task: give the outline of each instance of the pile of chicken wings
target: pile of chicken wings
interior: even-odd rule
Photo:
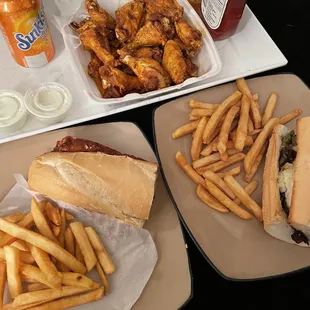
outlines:
[[[79,23],[73,22],[69,25],[79,34],[80,40],[85,50],[89,51],[91,55],[91,60],[88,66],[88,73],[95,82],[103,98],[118,98],[130,93],[143,93],[164,88],[173,85],[182,83],[186,78],[197,76],[198,69],[191,59],[197,55],[202,45],[202,35],[200,31],[192,27],[183,17],[183,8],[174,0],[133,0],[120,7],[115,13],[115,19],[105,9],[99,6],[97,0],[85,0],[85,6],[89,16]]]

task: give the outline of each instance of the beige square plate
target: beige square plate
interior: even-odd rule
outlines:
[[[247,221],[240,219],[232,214],[222,214],[206,206],[196,195],[196,186],[175,163],[175,154],[179,150],[190,160],[191,135],[173,141],[171,135],[172,131],[188,121],[189,108],[188,103],[190,99],[194,99],[212,103],[219,103],[236,89],[235,83],[228,84],[205,90],[178,99],[161,106],[154,111],[154,131],[158,154],[167,184],[176,205],[187,228],[203,255],[218,272],[226,278],[248,280],[275,276],[295,271],[310,266],[310,249],[288,244],[277,240],[265,233],[262,224],[255,220]],[[279,96],[274,116],[281,116],[295,108],[301,108],[303,112],[302,116],[310,116],[310,92],[308,88],[297,76],[287,74],[250,79],[248,83],[252,91],[259,93],[259,103],[263,109],[270,92],[275,91]],[[259,181],[259,187],[254,194],[254,199],[261,204],[263,164],[254,178]],[[289,123],[288,127],[295,128],[295,120]],[[240,182],[244,172],[237,178]]]
[[[151,277],[141,296],[132,309],[150,310],[167,309],[176,309],[182,306],[191,296],[191,277],[187,253],[179,220],[175,209],[170,199],[161,176],[159,176],[155,194],[155,198],[150,217],[145,226],[151,233],[157,248],[159,258]],[[13,173],[20,173],[27,177],[29,165],[35,156],[52,150],[58,140],[67,135],[88,139],[104,144],[125,153],[134,155],[156,163],[156,158],[149,144],[138,127],[131,123],[124,123],[120,122],[89,126],[70,128],[43,134],[0,145],[0,201],[15,183]],[[129,286],[135,283],[128,283]]]

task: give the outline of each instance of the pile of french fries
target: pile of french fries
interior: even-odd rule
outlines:
[[[0,309],[64,309],[95,301],[108,294],[110,290],[106,275],[111,275],[116,269],[107,251],[95,230],[91,227],[84,227],[81,222],[75,222],[74,217],[63,209],[58,209],[49,202],[45,201],[39,203],[33,198],[31,204],[31,211],[27,214],[16,213],[5,217],[0,217]],[[102,283],[100,284],[85,276],[86,272],[90,272],[95,267]],[[3,305],[4,292],[7,281],[9,293],[12,299],[11,303]]]
[[[259,97],[258,93],[252,94],[245,80],[241,78],[236,81],[237,90],[220,104],[213,104],[192,100],[188,103],[191,110],[189,117],[190,123],[184,125],[172,132],[172,138],[176,139],[192,133],[191,160],[191,165],[179,150],[175,157],[177,163],[192,180],[198,185],[197,190],[198,197],[211,208],[223,213],[231,212],[244,219],[251,219],[253,214],[258,220],[262,222],[262,213],[261,208],[250,196],[256,189],[259,183],[253,179],[267,150],[269,138],[276,124],[285,124],[300,115],[302,112],[299,108],[281,117],[274,117],[273,115],[277,102],[277,95],[274,91],[270,95],[263,114],[260,113],[260,107],[258,103]],[[244,188],[233,178],[241,173],[240,162],[243,162],[245,173],[243,180],[249,184]],[[239,165],[227,171],[223,170],[237,163]]]

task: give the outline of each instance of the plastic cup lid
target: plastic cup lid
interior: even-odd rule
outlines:
[[[23,95],[18,92],[10,90],[0,90],[0,127],[4,127],[9,126],[17,122],[25,115],[26,111],[26,109],[24,105],[24,99]]]
[[[72,96],[68,89],[62,85],[58,83],[45,83],[41,84],[34,88],[30,88],[25,95],[25,105],[29,112],[35,116],[42,118],[50,118],[58,116],[63,114],[70,108],[72,101]]]

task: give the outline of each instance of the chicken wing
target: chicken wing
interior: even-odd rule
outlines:
[[[162,59],[162,55],[163,53],[161,49],[157,47],[142,47],[134,52],[132,55],[132,56],[136,57],[149,58],[153,59],[160,63],[161,63]]]
[[[144,90],[144,86],[136,76],[131,76],[126,74],[120,70],[116,68],[113,68],[109,66],[102,66],[99,70],[100,76],[102,80],[102,84],[104,89],[108,89],[112,87],[116,88],[120,95],[121,96],[123,96],[129,93],[136,92],[143,92]]]
[[[186,49],[194,51],[195,51],[197,54],[200,49],[202,45],[202,36],[201,32],[197,29],[195,29],[191,26],[188,23],[185,19],[182,18],[176,21],[175,22],[175,26],[176,32],[178,36],[184,44]]]
[[[79,37],[82,43],[86,48],[91,50],[95,52],[96,56],[105,64],[109,64],[112,66],[117,66],[118,63],[107,49],[103,45],[102,37],[98,36],[98,35],[94,29],[90,29],[81,33]]]
[[[103,27],[98,25],[96,22],[88,18],[86,18],[79,24],[75,22],[72,22],[70,23],[70,27],[78,33],[80,34],[85,31],[89,29],[93,29],[98,33],[99,33],[103,36],[107,37],[109,40],[113,40],[116,38],[115,33],[114,31]]]
[[[105,10],[98,4],[97,0],[85,0],[85,7],[88,12],[89,15],[92,20],[98,23],[98,25],[109,29],[114,29],[116,24],[114,18]]]
[[[146,14],[146,20],[149,20],[154,22],[156,21],[160,22],[161,25],[166,36],[168,40],[173,38],[173,37],[175,34],[175,29],[174,22],[172,21],[168,18],[161,14],[157,13],[152,13],[154,14]]]
[[[185,60],[187,67],[187,73],[189,77],[197,77],[198,75],[198,66],[193,63],[189,58],[185,58]]]
[[[183,13],[183,7],[180,6],[176,0],[145,0],[146,5],[146,9],[149,14],[156,13],[162,14],[164,16],[174,21],[175,21],[182,17]]]
[[[124,5],[117,10],[115,14],[116,16],[116,25],[115,32],[118,39],[123,43],[130,41],[133,39],[139,28],[144,14],[144,3],[140,0],[133,0]]]
[[[134,57],[130,55],[126,55],[123,57],[121,56],[120,60],[125,64],[129,66],[134,72],[142,83],[147,91],[150,91],[159,89],[164,88],[170,85],[170,78],[166,71],[164,70],[158,62],[152,59],[146,58],[140,58]]]
[[[165,35],[162,27],[160,23],[159,22],[155,22],[147,21],[145,25],[139,29],[139,30],[136,34],[133,40],[125,46],[125,50],[133,51],[141,47],[150,46],[160,46],[160,45],[164,46],[167,41],[167,39]]]
[[[181,50],[177,44],[172,40],[169,40],[166,44],[164,50],[164,52],[162,62],[163,67],[164,67],[170,76],[172,80],[175,84],[179,84],[181,83],[188,77],[187,72],[187,66]]]
[[[99,69],[102,65],[102,63],[99,59],[94,52],[91,51],[91,60],[88,65],[88,72],[89,76],[93,79],[102,97],[103,97],[105,92],[102,85],[102,81],[100,77],[99,70]]]

